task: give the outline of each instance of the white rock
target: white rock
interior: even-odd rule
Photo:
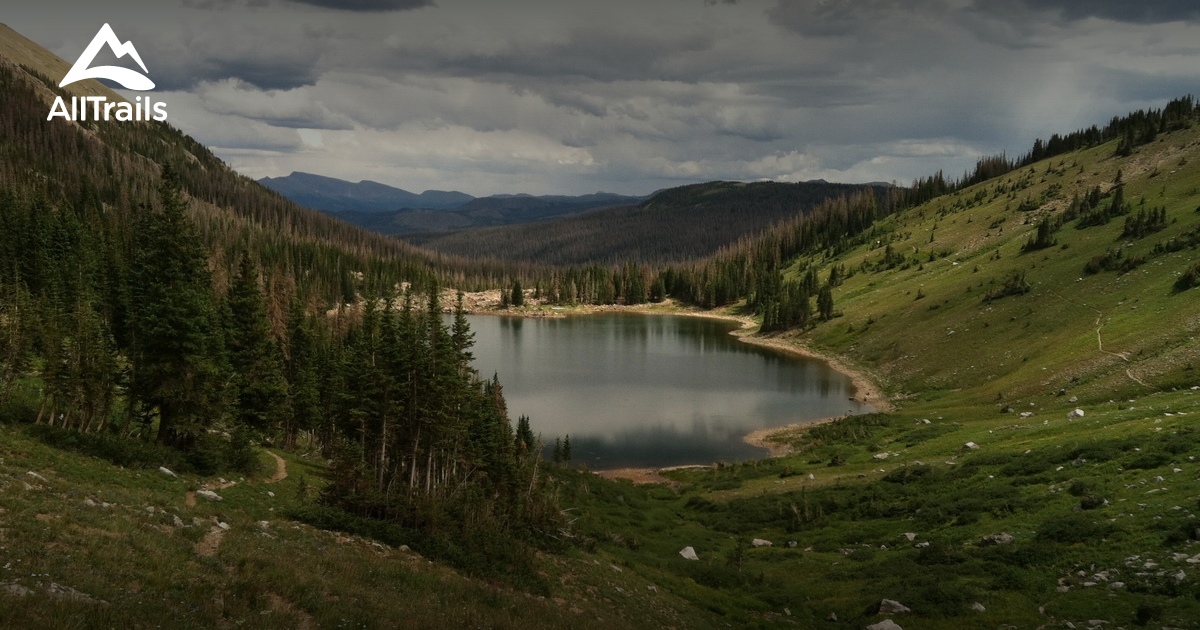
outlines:
[[[886,619],[882,621],[868,626],[867,625],[866,630],[903,630],[903,628],[890,619]]]
[[[753,539],[751,544],[755,547],[770,547],[774,545],[771,541],[763,539],[757,538]]]
[[[886,452],[882,452],[874,455],[874,458],[878,460],[884,460],[888,459],[889,455],[890,454]]]
[[[1068,401],[1068,402],[1073,404],[1078,402],[1078,398],[1076,396],[1072,396]]]
[[[977,444],[972,441],[971,442],[967,442],[964,446],[965,449],[971,450],[975,450],[981,448]]]
[[[216,493],[210,490],[199,490],[195,492],[197,496],[204,498],[210,501],[223,501],[222,497]]]
[[[157,470],[165,475],[172,478],[177,478],[177,474],[165,467],[161,467]]]
[[[814,480],[815,478],[814,474],[810,473],[807,475],[807,479],[810,480]]]
[[[219,521],[216,526],[222,530],[223,530],[227,531],[231,529],[230,525],[228,523],[222,522]]]
[[[917,548],[922,548],[929,547],[931,543],[928,541],[924,541],[913,545]]]
[[[0,590],[1,590],[8,595],[14,597],[24,597],[33,594],[33,591],[21,585],[13,583],[7,583],[5,584],[0,584]]]
[[[679,555],[686,559],[695,561],[699,559],[693,547],[692,546],[688,546],[679,551]]]
[[[878,613],[885,615],[909,613],[912,610],[897,601],[885,598],[880,601]]]
[[[1081,409],[1078,408],[1068,413],[1067,418],[1070,419],[1081,418],[1085,416],[1085,412]]]
[[[974,602],[970,607],[973,611],[980,612],[986,612],[986,608],[983,604],[979,602]]]
[[[905,538],[910,542],[914,540],[917,536],[917,534],[913,532],[907,532],[900,535]]]
[[[1110,589],[1115,590],[1123,589],[1126,585],[1122,582],[1118,581],[1116,582],[1112,582],[1109,586]]]
[[[180,528],[185,527],[185,523],[183,521],[178,515],[173,515],[173,523],[176,528]]]
[[[272,491],[268,491],[267,494],[269,497],[273,498],[275,497],[275,493]]]
[[[29,471],[25,474],[31,478],[36,479],[42,482],[48,482],[44,477],[37,473],[33,471]]]

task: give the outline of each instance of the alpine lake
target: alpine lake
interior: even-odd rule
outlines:
[[[851,378],[831,368],[825,361],[743,343],[729,333],[738,326],[731,322],[710,318],[620,313],[547,318],[472,315],[467,318],[475,336],[474,365],[485,379],[498,373],[514,427],[519,415],[529,416],[532,428],[547,446],[547,458],[556,439],[570,435],[572,462],[595,470],[634,467],[664,467],[739,461],[767,456],[767,450],[744,443],[743,438],[753,431],[847,414],[873,411],[869,405],[852,399],[855,393]]]

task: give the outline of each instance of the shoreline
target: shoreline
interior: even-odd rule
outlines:
[[[757,337],[749,330],[758,325],[752,318],[718,310],[703,310],[680,306],[673,301],[666,301],[659,309],[652,305],[587,305],[549,312],[543,310],[524,312],[515,309],[493,310],[480,308],[478,303],[467,309],[468,314],[539,318],[623,312],[654,315],[673,315],[714,319],[736,323],[739,327],[728,332],[741,342],[787,354],[822,361],[832,369],[849,377],[854,393],[851,400],[868,405],[878,412],[890,412],[895,408],[873,378],[866,370],[851,366],[843,359],[818,352],[796,340],[779,335]],[[771,440],[774,436],[799,429],[827,424],[845,418],[846,414],[754,430],[741,438],[745,444],[767,450],[767,458],[781,457],[792,453],[792,447]],[[610,479],[628,479],[639,485],[652,483],[676,485],[674,481],[660,474],[667,471],[690,468],[706,468],[716,464],[661,467],[625,468],[594,470],[593,474]]]

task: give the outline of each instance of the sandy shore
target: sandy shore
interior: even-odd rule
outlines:
[[[672,315],[709,318],[735,322],[741,327],[729,333],[743,342],[785,353],[824,361],[833,369],[850,377],[855,394],[853,400],[869,405],[878,411],[887,412],[894,408],[875,381],[866,371],[849,365],[846,361],[814,351],[795,338],[782,335],[760,336],[750,331],[759,324],[751,318],[724,310],[704,310],[681,306],[672,302],[655,305],[586,305],[552,312],[511,309],[480,308],[480,301],[467,300],[467,310],[473,314],[483,314],[538,317],[560,317],[611,312],[624,312],[659,315]],[[776,435],[835,421],[846,416],[836,416],[757,430],[743,437],[743,443],[766,449],[769,457],[778,457],[791,453],[791,447],[771,440]],[[657,483],[675,485],[674,481],[662,475],[664,471],[705,466],[681,466],[666,468],[628,468],[592,471],[601,477],[628,479],[637,484]]]

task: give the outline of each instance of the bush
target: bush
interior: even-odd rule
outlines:
[[[134,439],[124,438],[109,432],[87,433],[44,425],[27,425],[24,430],[31,437],[49,446],[95,457],[126,468],[147,469],[163,466],[178,472],[196,472],[190,463],[186,454],[173,448]]]
[[[1116,528],[1105,522],[1098,522],[1091,516],[1074,513],[1072,514],[1050,518],[1039,527],[1037,534],[1038,540],[1068,544],[1084,543],[1098,541],[1114,532]]]

